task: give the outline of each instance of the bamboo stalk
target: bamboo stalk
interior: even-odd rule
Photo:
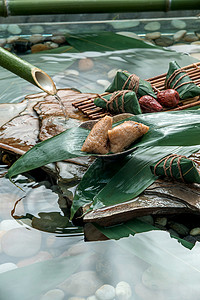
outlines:
[[[191,9],[199,9],[199,0],[172,0],[174,1],[166,0],[154,0],[150,1],[144,0],[89,0],[36,0],[0,0],[0,15],[5,17],[10,16],[19,15],[60,14],[95,13],[122,12],[128,12],[151,11],[161,11]]]
[[[53,95],[55,95],[57,91],[54,83],[50,76],[40,69],[23,60],[15,55],[6,50],[1,47],[0,48],[0,66],[10,71],[24,79],[40,88],[47,93]]]

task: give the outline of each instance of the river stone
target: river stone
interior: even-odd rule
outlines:
[[[69,75],[75,76],[79,76],[80,73],[76,70],[72,69],[66,69],[68,70],[64,71],[64,74],[68,76]]]
[[[115,298],[115,288],[112,286],[108,284],[106,284],[102,286],[96,291],[95,295],[98,300],[111,300]]]
[[[44,41],[44,37],[40,34],[34,34],[29,37],[29,41],[34,44],[40,43]]]
[[[132,291],[130,286],[127,282],[123,281],[122,281],[118,283],[116,287],[116,291],[115,289],[116,295],[118,300],[126,300],[130,299],[132,295]]]
[[[39,231],[33,230],[29,230],[23,227],[21,228],[17,228],[10,230],[5,234],[3,235],[1,243],[2,247],[2,251],[6,254],[10,256],[17,257],[27,257],[35,255],[39,250],[41,245],[41,234]]]
[[[8,25],[9,24],[0,24],[0,32],[5,31],[7,29]]]
[[[8,41],[4,38],[0,38],[0,46],[3,47],[7,42]]]
[[[0,224],[0,231],[8,231],[16,228],[20,228],[23,226],[21,225],[15,220],[3,220]]]
[[[127,31],[119,31],[121,32],[117,32],[117,34],[132,38],[141,40],[141,38],[135,33]]]
[[[191,43],[192,42],[198,41],[200,39],[194,34],[188,34],[184,36],[184,41],[187,42]]]
[[[189,230],[185,225],[175,222],[171,221],[173,222],[169,222],[169,227],[175,231],[180,235],[183,236],[187,236],[189,234]]]
[[[179,237],[179,235],[175,230],[171,229],[168,229],[170,230],[166,230],[170,233],[170,237],[171,236]]]
[[[93,296],[88,297],[86,300],[98,300],[95,295],[91,295]]]
[[[147,38],[145,39],[150,39],[154,40],[155,39],[160,38],[161,34],[160,32],[149,32],[151,33],[147,33],[145,37]]]
[[[83,58],[85,59],[80,59],[78,63],[78,67],[80,71],[87,71],[91,70],[94,66],[94,63],[92,59],[88,58]]]
[[[111,83],[107,80],[102,79],[98,79],[97,82],[97,83],[105,88],[107,88],[110,84]]]
[[[20,27],[16,24],[9,24],[7,28],[8,32],[10,32],[12,34],[20,34],[22,31]]]
[[[50,290],[41,297],[40,300],[63,300],[65,296],[64,292],[62,290],[58,289],[53,289],[51,290]]]
[[[187,31],[185,30],[180,30],[176,32],[173,36],[174,41],[179,41],[180,40],[186,35]]]
[[[44,28],[40,25],[35,25],[30,27],[30,32],[34,34],[39,34],[44,32]]]
[[[157,217],[155,221],[155,225],[166,226],[167,224],[167,218],[165,217]]]
[[[134,20],[132,21],[115,21],[109,22],[110,26],[111,24],[113,28],[118,29],[123,29],[135,27],[139,26],[140,22],[141,21]]]
[[[159,22],[154,21],[152,22],[147,23],[144,27],[145,30],[150,31],[155,31],[159,30],[161,26]]]
[[[155,39],[156,46],[157,45],[163,47],[167,47],[173,45],[173,40],[171,38],[167,37],[159,37],[161,38]]]
[[[176,19],[174,19],[171,21],[171,25],[175,28],[180,29],[184,29],[186,27],[186,23],[184,21]]]
[[[92,271],[82,271],[72,275],[59,285],[59,288],[66,292],[68,294],[79,297],[87,297],[94,294],[95,292],[102,284],[101,280],[97,276],[96,272]]]
[[[11,36],[7,38],[7,43],[10,44],[14,43],[15,42],[19,39],[19,36]]]
[[[189,235],[185,237],[182,239],[193,244],[197,243],[196,242],[196,237]]]
[[[17,265],[13,263],[3,263],[5,264],[0,264],[0,274],[5,272],[13,270],[17,268]]]
[[[138,217],[137,219],[143,222],[153,225],[154,224],[154,220],[152,216],[151,215],[147,215],[147,216]]]
[[[61,44],[66,42],[66,40],[65,36],[59,35],[57,36],[53,36],[51,37],[51,41],[58,44]]]
[[[58,44],[54,42],[50,42],[49,45],[49,46],[51,49],[55,49],[59,47],[59,45]]]
[[[193,228],[190,232],[190,235],[194,236],[199,235],[200,235],[200,227],[195,227],[197,228]]]
[[[196,41],[195,41],[190,44],[192,45],[200,45],[200,40]]]

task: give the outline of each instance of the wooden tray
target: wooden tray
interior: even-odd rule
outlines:
[[[86,99],[72,103],[73,106],[78,109],[86,116],[90,119],[98,119],[105,116],[110,114],[103,109],[98,107],[94,104],[94,99],[96,98],[91,97]],[[198,62],[181,68],[181,70],[186,72],[196,85],[200,86],[200,62]],[[147,79],[146,80],[151,83],[153,89],[156,94],[160,91],[164,90],[165,88],[164,84],[165,84],[166,73]],[[181,110],[192,107],[198,105],[200,105],[200,96],[196,96],[198,97],[182,100],[180,101],[179,106],[175,108],[170,110],[170,111]],[[107,94],[109,93],[104,93],[100,95],[102,96]]]

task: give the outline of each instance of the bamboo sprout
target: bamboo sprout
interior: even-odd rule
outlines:
[[[47,93],[53,95],[55,95],[57,90],[55,85],[53,81],[50,76],[40,69],[23,60],[15,55],[6,50],[1,47],[0,48],[0,66],[12,72],[26,80],[31,83],[37,86]]]

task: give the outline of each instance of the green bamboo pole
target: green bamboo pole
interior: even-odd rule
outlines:
[[[200,5],[198,0],[132,0],[0,0],[0,15],[3,16],[25,15],[50,14],[61,14],[84,13],[97,13],[120,12],[128,12],[151,11],[159,11],[178,10],[199,9]]]
[[[56,87],[53,81],[50,76],[40,69],[23,60],[15,55],[6,50],[1,47],[0,48],[0,66],[12,72],[40,88],[49,94],[54,95],[56,94]]]

